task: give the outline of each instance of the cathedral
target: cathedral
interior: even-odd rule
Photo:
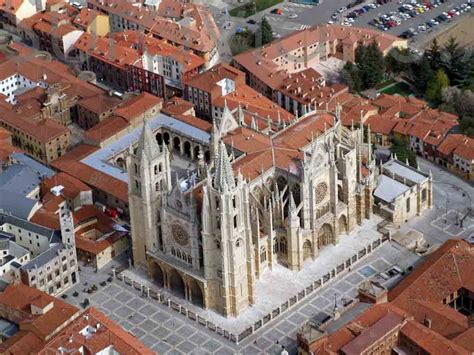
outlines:
[[[339,237],[350,232],[372,213],[375,166],[371,151],[370,132],[364,132],[363,127],[350,129],[341,125],[339,106],[334,114],[323,111],[306,115],[289,122],[269,122],[268,126],[257,125],[253,119],[249,121],[240,107],[232,112],[225,106],[221,116],[213,122],[208,145],[210,159],[206,159],[202,148],[188,165],[177,167],[172,145],[156,138],[156,133],[145,123],[138,142],[128,154],[129,197],[134,265],[147,269],[155,282],[197,305],[217,312],[227,317],[234,317],[254,303],[256,281],[277,263],[296,271],[303,269],[305,261],[316,259],[320,250],[327,245],[339,243]]]

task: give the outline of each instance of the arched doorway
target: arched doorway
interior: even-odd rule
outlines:
[[[162,145],[163,141],[163,138],[161,133],[157,133],[156,136],[157,143],[160,145]]]
[[[208,149],[206,152],[205,150],[204,157],[206,162],[209,163],[211,159],[210,152]]]
[[[325,246],[331,244],[333,240],[333,236],[332,227],[328,224],[324,224],[321,228],[318,235],[319,243],[319,247]]]
[[[347,234],[348,230],[347,229],[347,220],[345,215],[341,215],[339,219],[339,233],[346,234]]]
[[[153,279],[155,283],[156,283],[161,287],[165,286],[164,285],[164,276],[163,271],[159,265],[159,264],[156,263],[154,262],[152,263],[151,274]]]
[[[199,158],[200,148],[199,146],[195,146],[194,151],[194,159],[198,160],[197,159]]]
[[[338,193],[338,200],[342,202],[344,202],[344,199],[342,186],[338,185],[338,189],[337,187]]]
[[[195,280],[191,280],[189,283],[189,289],[191,294],[190,295],[191,299],[190,299],[192,303],[200,307],[204,307],[203,298],[203,294],[199,285],[198,284]]]
[[[173,140],[173,146],[174,150],[178,150],[176,151],[180,152],[181,144],[180,138],[179,137],[175,137]]]
[[[170,143],[170,137],[169,133],[165,132],[163,135],[163,140],[166,145],[169,145]]]
[[[191,144],[187,141],[185,141],[184,144],[184,153],[187,157],[191,158]]]
[[[176,270],[172,269],[169,274],[169,281],[170,289],[173,293],[182,298],[186,297],[185,296],[185,287],[184,282],[181,276]]]
[[[312,246],[310,241],[308,240],[306,240],[303,245],[303,260],[305,260],[312,257]]]

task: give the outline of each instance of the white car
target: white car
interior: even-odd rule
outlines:
[[[347,7],[342,7],[337,10],[340,14],[341,13],[347,10]]]
[[[299,18],[298,17],[298,15],[294,13],[291,14],[290,15],[289,13],[288,18],[293,19]]]

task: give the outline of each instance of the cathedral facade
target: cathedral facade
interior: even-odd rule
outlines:
[[[295,271],[303,269],[305,261],[316,259],[320,250],[328,245],[339,243],[339,237],[350,232],[372,213],[375,164],[372,158],[371,142],[363,143],[363,128],[350,130],[341,125],[339,108],[334,115],[326,112],[304,116],[289,123],[268,124],[268,128],[259,128],[254,121],[247,125],[244,112],[240,108],[233,113],[225,107],[222,116],[213,123],[209,144],[211,160],[206,162],[202,151],[198,152],[191,170],[184,173],[173,172],[173,157],[168,146],[156,140],[155,133],[145,124],[136,148],[127,157],[134,265],[147,268],[150,274],[159,285],[172,290],[187,300],[205,308],[211,309],[225,316],[235,316],[254,303],[256,281],[277,262]]]

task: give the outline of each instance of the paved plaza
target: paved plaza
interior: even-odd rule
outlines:
[[[379,275],[396,265],[407,273],[410,266],[416,266],[423,258],[392,241],[384,244],[358,263],[354,265],[350,271],[344,271],[333,280],[308,296],[239,344],[235,344],[153,299],[141,297],[140,292],[117,280],[106,282],[112,267],[117,267],[120,261],[115,261],[98,272],[86,267],[82,267],[80,284],[68,291],[66,301],[80,306],[86,297],[91,304],[101,310],[125,329],[133,334],[152,349],[162,354],[280,354],[283,345],[291,354],[296,354],[296,333],[309,319],[320,320],[332,315],[335,303],[339,306],[356,298],[358,285],[368,278],[374,278],[390,289],[405,276],[399,274],[387,279]],[[434,183],[434,208],[422,216],[416,218],[403,226],[402,232],[413,230],[422,232],[430,245],[440,244],[454,236],[465,237],[474,232],[474,216],[468,214],[474,200],[474,191],[473,187],[449,173],[424,160],[420,160],[420,168],[425,171],[432,171]],[[92,284],[96,284],[99,290],[91,295],[82,291]],[[287,287],[283,284],[275,284],[267,292],[276,292]],[[75,290],[80,294],[76,298],[72,295]],[[462,229],[459,222],[460,218],[464,218]]]
[[[111,267],[97,273],[83,267],[81,284],[75,288],[82,291],[78,297],[72,297],[73,290],[68,291],[67,301],[79,305],[87,297],[90,301],[91,305],[97,307],[125,329],[133,334],[152,349],[162,354],[254,354],[258,353],[279,354],[283,346],[292,354],[296,353],[296,331],[310,318],[320,319],[333,313],[335,298],[338,304],[355,298],[357,286],[365,279],[396,265],[405,270],[421,258],[392,242],[387,242],[358,264],[349,272],[344,272],[333,281],[310,295],[276,319],[239,344],[235,344],[153,299],[141,297],[140,292],[117,280],[108,283],[104,286],[99,286],[101,281],[107,279],[106,273]],[[82,292],[84,282],[96,283],[99,287],[98,291],[91,295]],[[397,282],[397,277],[386,282]]]

